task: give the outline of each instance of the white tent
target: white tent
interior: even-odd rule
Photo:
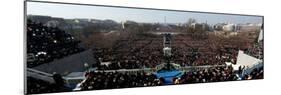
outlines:
[[[239,50],[239,53],[238,53],[236,65],[245,66],[250,68],[257,64],[261,62],[261,60],[251,56],[244,53],[243,51]]]
[[[234,70],[238,70],[240,65],[241,66],[243,66],[241,67],[245,66],[245,68],[243,72],[243,75],[247,73],[250,73],[254,68],[258,68],[262,66],[263,66],[262,60],[256,58],[251,56],[244,53],[243,51],[239,50],[239,53],[238,53],[236,65],[232,65],[232,66]]]

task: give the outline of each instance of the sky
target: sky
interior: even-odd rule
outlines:
[[[258,24],[262,23],[262,17],[254,16],[231,15],[223,14],[200,13],[192,12],[169,11],[163,10],[153,10],[143,9],[125,8],[115,7],[95,6],[83,5],[63,4],[53,3],[33,2],[27,2],[27,15],[42,15],[56,17],[60,17],[68,19],[80,18],[93,19],[102,19],[100,20],[110,19],[119,22],[123,22],[129,20],[138,22],[155,23],[164,23],[164,19],[166,16],[166,23],[183,23],[187,22],[189,18],[193,18],[197,20],[197,22],[207,22],[208,24],[225,23],[243,24],[247,23],[251,23]]]

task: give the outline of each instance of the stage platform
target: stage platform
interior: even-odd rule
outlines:
[[[166,85],[173,84],[173,80],[174,78],[178,78],[182,76],[184,74],[182,72],[178,70],[174,70],[166,71],[162,70],[164,71],[160,71],[155,74],[156,75],[158,79],[163,78],[164,78],[164,82]]]

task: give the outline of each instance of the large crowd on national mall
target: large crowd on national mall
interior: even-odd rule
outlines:
[[[222,37],[218,37],[214,35],[210,35],[206,38],[197,38],[190,34],[179,34],[175,35],[172,35],[171,44],[171,55],[169,58],[170,64],[175,64],[181,67],[204,66],[212,66],[214,67],[204,68],[188,71],[182,71],[181,76],[172,78],[172,84],[186,84],[211,82],[230,81],[240,80],[263,79],[263,67],[255,68],[249,73],[241,76],[241,73],[245,68],[241,66],[238,70],[234,70],[233,66],[225,65],[225,62],[229,62],[235,64],[237,61],[238,51],[241,50],[247,54],[259,59],[263,59],[262,57],[263,43],[254,41],[235,41],[235,39],[225,39]],[[163,50],[163,35],[147,34],[127,38],[116,41],[112,47],[97,47],[90,48],[97,62],[89,67],[97,69],[85,71],[85,76],[86,78],[80,85],[81,90],[106,89],[135,87],[158,86],[165,85],[165,78],[157,77],[154,73],[141,71],[137,72],[118,72],[118,70],[143,69],[150,68],[154,68],[164,63],[165,62]],[[27,63],[27,67],[34,67],[45,64],[54,60],[58,60],[63,57],[81,52],[87,49],[80,46],[82,42],[71,34],[58,28],[45,26],[39,23],[36,23],[28,20],[27,25],[27,53],[32,54],[37,58]],[[64,85],[52,84],[31,77],[27,79],[28,92],[32,93],[53,92],[68,91],[63,87]]]

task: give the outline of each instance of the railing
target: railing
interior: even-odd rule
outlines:
[[[183,71],[184,72],[194,71],[200,69],[205,69],[213,67],[223,67],[227,65],[204,65],[202,66],[188,66],[179,68],[179,70]]]
[[[129,73],[142,72],[152,73],[156,71],[156,69],[154,68],[145,68],[143,69],[126,69],[112,70],[96,70],[93,72],[112,72],[125,73]]]
[[[98,72],[112,72],[127,73],[142,72],[151,73],[155,72],[160,69],[162,69],[159,67],[164,67],[164,65],[160,65],[162,64],[159,65],[154,68],[150,68],[138,69],[127,69],[111,70],[93,70],[91,71]],[[203,66],[194,66],[178,67],[177,65],[176,69],[177,69],[184,72],[192,71],[200,69],[204,69],[214,67],[222,67],[226,65],[205,65]]]
[[[54,78],[53,80],[53,75],[51,74],[36,70],[35,69],[27,68],[27,74],[25,74],[29,77],[31,77],[39,79],[46,81],[50,83],[55,83]]]

